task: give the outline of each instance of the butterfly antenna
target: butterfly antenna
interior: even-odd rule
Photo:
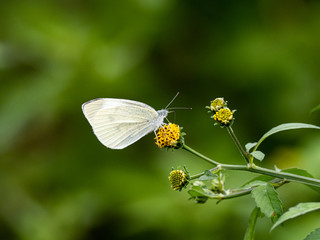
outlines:
[[[179,92],[177,92],[177,93],[174,97],[165,108],[166,110],[170,105],[176,98],[179,94]]]
[[[192,110],[192,108],[184,107],[175,107],[171,108],[165,108],[168,110]]]

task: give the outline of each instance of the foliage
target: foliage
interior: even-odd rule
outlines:
[[[283,213],[283,204],[276,189],[289,182],[297,182],[302,183],[310,187],[319,193],[320,185],[320,180],[315,178],[305,170],[294,168],[282,170],[276,167],[274,170],[259,167],[254,163],[254,159],[261,161],[265,158],[265,153],[256,150],[264,140],[274,134],[283,131],[297,129],[308,128],[320,130],[320,127],[311,124],[293,123],[282,124],[273,128],[263,135],[259,141],[254,143],[247,143],[245,146],[246,152],[242,147],[233,130],[232,126],[234,119],[229,119],[231,123],[221,125],[221,119],[214,118],[222,128],[227,128],[228,132],[238,148],[247,165],[240,165],[222,164],[203,155],[184,144],[182,148],[210,163],[216,167],[188,178],[197,181],[192,182],[188,192],[191,198],[197,203],[205,203],[210,199],[217,199],[219,202],[225,199],[240,197],[244,195],[251,194],[255,201],[256,206],[252,213],[244,239],[249,240],[255,238],[255,227],[258,216],[264,216],[271,219],[273,223],[271,230],[289,219],[297,217],[311,211],[320,209],[320,202],[311,203],[300,203],[296,206],[290,208],[287,212]],[[261,175],[244,184],[241,188],[225,190],[225,177],[224,170],[238,170],[258,173]],[[220,98],[211,101],[211,107],[206,107],[211,110],[214,115],[226,108],[231,112]],[[212,104],[219,101],[219,110]]]
[[[291,219],[307,213],[311,211],[318,210],[320,209],[320,203],[318,202],[314,203],[310,202],[311,203],[301,203],[296,206],[292,207],[278,219],[272,227],[271,230],[278,226],[289,219]]]

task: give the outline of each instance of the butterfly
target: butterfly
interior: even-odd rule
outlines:
[[[94,133],[102,144],[111,149],[122,149],[134,143],[144,136],[153,131],[155,132],[160,126],[164,124],[164,119],[168,115],[169,111],[166,109],[156,111],[156,110],[147,104],[136,101],[123,99],[109,98],[99,98],[87,102],[82,105],[82,111],[92,127]],[[168,105],[174,100],[173,99]]]

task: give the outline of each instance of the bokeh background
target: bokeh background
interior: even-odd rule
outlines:
[[[311,109],[320,103],[320,2],[316,0],[199,1],[185,0],[109,0],[79,1],[33,0],[29,1],[1,0],[0,8],[0,239],[48,240],[131,239],[242,239],[255,201],[249,196],[221,202],[209,201],[202,206],[189,200],[186,191],[176,192],[171,189],[167,178],[171,168],[186,165],[191,174],[213,167],[182,150],[172,152],[158,149],[151,134],[122,151],[106,149],[95,137],[81,110],[81,104],[97,97],[111,97],[132,99],[144,102],[158,109],[164,108],[179,90],[180,94],[171,106],[190,107],[193,110],[178,110],[168,118],[184,127],[188,145],[220,162],[239,164],[244,162],[225,130],[214,126],[205,108],[214,97],[225,97],[232,109],[237,109],[234,130],[243,144],[258,140],[266,131],[279,124],[289,122],[301,122],[320,125],[320,112],[309,113]],[[307,170],[316,177],[320,178],[320,133],[315,130],[294,130],[272,136],[262,144],[261,149],[267,155],[261,166],[273,168],[299,167]],[[256,231],[258,239],[302,239],[311,231],[319,226],[319,211],[290,221],[269,234],[271,223],[268,219],[259,219]],[[278,189],[286,210],[302,201],[320,201],[319,195],[303,185],[293,183]],[[227,172],[227,187],[237,187],[256,175],[240,172]]]

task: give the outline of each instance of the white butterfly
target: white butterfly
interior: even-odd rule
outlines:
[[[136,101],[123,99],[107,98],[101,98],[92,100],[83,104],[82,107],[83,112],[93,129],[94,133],[102,144],[111,149],[122,149],[132,144],[144,136],[153,131],[155,131],[163,124],[164,118],[168,115],[168,110],[164,109],[157,111],[146,104]]]

